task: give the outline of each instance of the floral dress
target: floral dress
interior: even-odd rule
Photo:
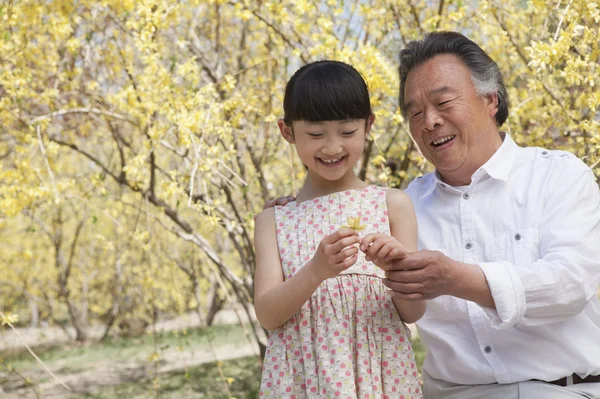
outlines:
[[[260,398],[294,399],[307,398],[422,398],[408,329],[399,317],[387,289],[382,283],[384,272],[372,263],[366,261],[363,253],[359,252],[357,263],[336,277],[325,280],[296,314],[282,326],[270,332],[264,362],[260,393]],[[372,233],[390,233],[386,202],[385,188],[369,186],[362,190],[351,190],[333,194],[300,203],[293,202],[275,208],[278,247],[285,279],[289,279],[312,258],[322,239],[346,224],[348,217],[361,216],[361,224],[367,226],[360,236]]]

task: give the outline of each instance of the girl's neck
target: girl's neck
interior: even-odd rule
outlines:
[[[296,202],[301,202],[347,190],[361,190],[368,186],[365,182],[361,180],[353,173],[349,173],[341,179],[333,181],[324,179],[308,171],[308,174],[306,179],[296,198]]]

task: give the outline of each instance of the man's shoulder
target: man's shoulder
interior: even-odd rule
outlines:
[[[434,178],[435,176],[435,172],[431,172],[421,176],[416,177],[408,186],[404,191],[411,199],[414,202],[420,198],[430,186],[431,184],[435,184]]]
[[[591,172],[591,169],[579,158],[574,154],[568,151],[560,150],[551,150],[539,147],[523,147],[522,150],[528,160],[534,163],[536,167],[541,167],[545,166],[549,171],[555,170],[565,173],[572,172],[576,173],[585,172]]]

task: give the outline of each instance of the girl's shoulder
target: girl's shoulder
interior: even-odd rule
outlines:
[[[276,213],[275,207],[270,207],[265,209],[256,216],[254,221],[255,225],[255,231],[262,230],[269,230],[270,227],[275,227],[275,211]]]
[[[385,192],[387,207],[389,212],[414,212],[413,204],[409,196],[403,191],[399,189],[393,188],[384,188]]]

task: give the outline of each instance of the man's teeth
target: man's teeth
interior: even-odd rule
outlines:
[[[448,136],[444,137],[434,141],[433,144],[434,145],[440,145],[454,138],[456,136]]]
[[[322,159],[323,162],[327,164],[333,164],[338,162],[343,158],[336,158],[338,159],[333,159],[325,160],[327,159]]]

